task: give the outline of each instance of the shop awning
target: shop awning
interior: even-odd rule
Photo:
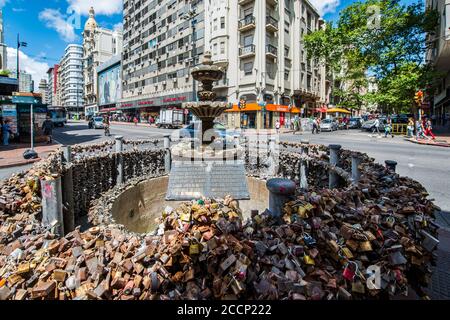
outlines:
[[[339,108],[331,108],[333,109],[329,109],[325,112],[330,113],[340,113],[351,114],[351,112],[345,109]]]
[[[103,109],[98,112],[100,113],[104,113],[113,112],[117,111],[117,108],[105,108],[107,109]]]
[[[289,108],[289,106],[282,105],[268,104],[264,107],[266,111],[274,112],[289,113],[300,113],[301,111],[299,108],[295,107]],[[264,108],[256,103],[247,103],[245,108],[241,109],[236,105],[235,106],[234,104],[232,109],[226,110],[226,112],[239,112],[258,111],[262,111],[263,109]]]

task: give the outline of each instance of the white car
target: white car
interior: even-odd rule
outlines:
[[[93,120],[93,125],[94,129],[104,129],[103,117],[94,117]]]
[[[320,130],[323,131],[330,131],[330,132],[338,130],[336,122],[330,119],[323,119],[320,125]]]

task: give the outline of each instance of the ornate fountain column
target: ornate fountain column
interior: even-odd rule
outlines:
[[[201,65],[194,68],[191,73],[195,80],[201,82],[201,89],[197,92],[198,102],[189,102],[183,104],[183,108],[190,111],[201,120],[202,126],[202,142],[205,144],[211,141],[210,137],[205,136],[205,132],[213,128],[215,118],[219,117],[225,110],[230,109],[226,102],[215,102],[216,95],[213,89],[213,83],[221,79],[224,73],[220,68],[214,65],[211,59],[211,53],[206,51]]]

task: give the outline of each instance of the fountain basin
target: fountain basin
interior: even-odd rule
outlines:
[[[106,196],[95,207],[91,208],[91,212],[97,212],[104,216],[97,220],[101,220],[103,224],[116,224],[126,231],[141,234],[152,232],[157,229],[156,219],[160,217],[167,206],[174,208],[178,207],[182,202],[172,201],[166,201],[165,198],[169,180],[167,176],[165,176],[141,181],[141,182],[125,188],[123,192],[114,197]],[[250,200],[240,200],[239,204],[245,218],[250,217],[250,210],[255,210],[264,211],[268,206],[269,193],[266,187],[266,181],[264,180],[251,177],[246,177],[249,188]]]

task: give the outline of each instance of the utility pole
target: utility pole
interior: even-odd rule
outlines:
[[[196,19],[197,13],[191,2],[191,7],[189,11],[190,12],[188,12],[182,16],[182,19],[189,21],[191,25],[192,33],[192,48],[191,52],[192,62],[191,69],[193,69],[196,65],[196,23],[197,23]],[[198,100],[197,98],[196,87],[196,83],[195,79],[192,79],[193,93],[193,98],[196,102]],[[187,116],[186,118],[186,125],[187,123]]]
[[[19,51],[20,47],[27,47],[27,43],[25,42],[20,42],[20,36],[21,35],[17,34],[17,67],[16,74],[19,87],[20,88],[20,65],[19,61],[20,61],[19,55]],[[20,91],[20,89],[18,90]]]

